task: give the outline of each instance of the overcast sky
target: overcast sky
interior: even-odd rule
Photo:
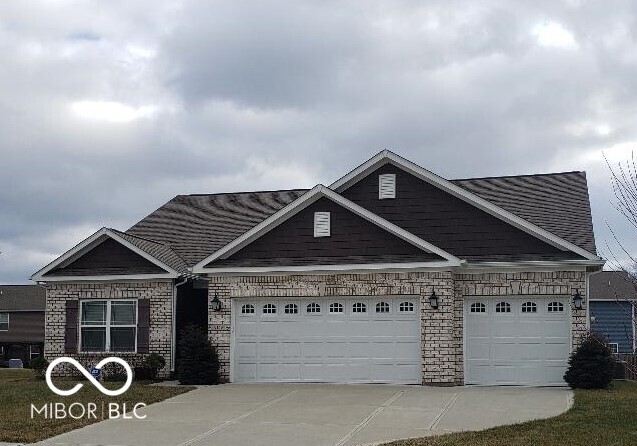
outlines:
[[[0,8],[0,283],[25,283],[35,271],[104,225],[124,230],[177,194],[310,187],[318,183],[328,184],[380,150],[388,148],[445,177],[455,178],[580,170],[587,170],[598,247],[611,238],[603,220],[607,219],[632,250],[637,249],[636,235],[612,207],[609,174],[602,157],[602,150],[613,163],[628,158],[637,145],[637,11],[636,1],[432,1],[203,1],[140,1],[2,0]]]

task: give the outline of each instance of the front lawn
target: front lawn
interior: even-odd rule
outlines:
[[[396,441],[388,444],[394,446],[448,446],[455,445],[490,446],[528,446],[532,445],[553,446],[591,445],[602,446],[637,445],[637,384],[633,382],[614,381],[612,388],[607,390],[576,390],[574,407],[565,413],[553,418],[494,428],[481,431],[452,434],[440,436]]]
[[[76,402],[85,403],[94,402],[100,409],[103,403],[115,402],[121,404],[126,403],[129,409],[138,402],[149,404],[164,400],[193,389],[193,387],[166,387],[152,386],[142,383],[134,382],[128,391],[117,397],[107,397],[102,394],[87,381],[80,391],[70,397],[59,397],[50,390],[44,380],[34,379],[32,370],[20,369],[0,369],[0,442],[24,442],[29,443],[45,439],[101,420],[101,413],[97,420],[75,419],[68,417],[64,419],[50,419],[37,414],[31,419],[31,403],[40,408],[46,403],[62,402],[68,405]],[[76,382],[65,382],[54,380],[57,386],[62,389],[67,389],[74,386]],[[113,389],[120,388],[123,383],[102,383],[105,387]]]

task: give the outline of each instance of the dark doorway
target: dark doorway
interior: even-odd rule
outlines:
[[[179,357],[179,346],[182,329],[189,325],[195,325],[201,327],[207,332],[208,326],[208,295],[207,282],[199,281],[190,281],[177,287],[176,318],[176,351],[175,366],[178,367]]]

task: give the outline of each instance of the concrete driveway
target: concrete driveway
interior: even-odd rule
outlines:
[[[367,385],[283,384],[229,384],[201,388],[146,408],[144,420],[109,420],[50,439],[40,444],[61,445],[200,446],[204,445],[243,446],[311,446],[315,445],[340,446],[375,443],[404,438],[432,435],[464,430],[473,430],[557,415],[570,407],[572,395],[566,388],[460,387],[445,388],[410,386]]]

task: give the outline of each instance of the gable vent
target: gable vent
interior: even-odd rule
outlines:
[[[379,199],[392,199],[396,197],[396,174],[380,174],[379,177]]]
[[[314,212],[314,237],[326,237],[330,236],[330,212]]]

